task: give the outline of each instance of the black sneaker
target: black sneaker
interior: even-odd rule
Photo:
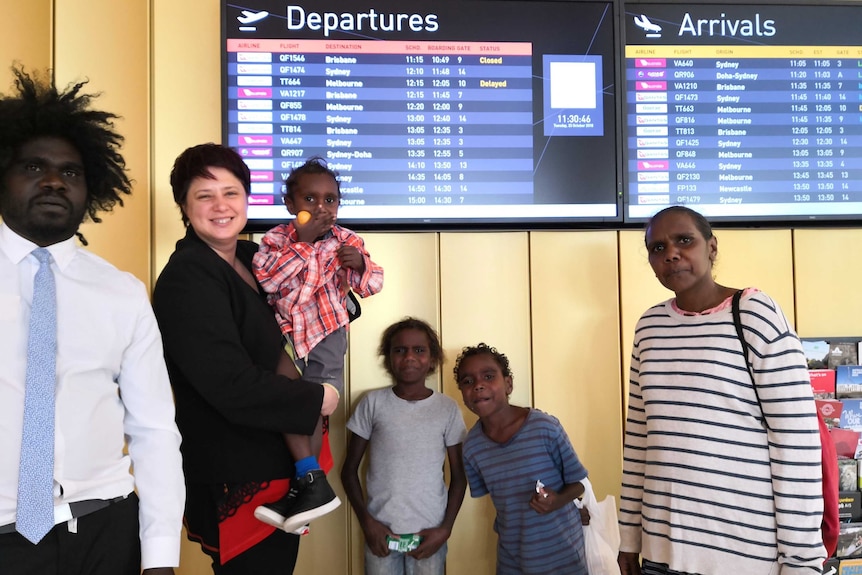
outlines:
[[[292,482],[296,484],[297,493],[288,508],[284,510],[285,522],[279,527],[287,532],[294,532],[309,522],[326,514],[337,508],[341,502],[332,489],[327,480],[325,473],[321,470],[315,470]]]
[[[256,508],[254,512],[255,518],[265,523],[281,529],[286,519],[290,514],[289,511],[293,504],[299,492],[297,484],[297,481],[291,481],[291,486],[287,494],[280,499],[274,502],[261,505]]]

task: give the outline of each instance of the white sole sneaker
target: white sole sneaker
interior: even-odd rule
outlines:
[[[263,505],[259,505],[254,512],[254,517],[262,522],[280,529],[282,529],[285,521],[285,517],[271,509]]]
[[[295,515],[291,516],[285,520],[280,528],[288,532],[293,532],[308,523],[336,509],[342,503],[336,495],[332,500],[325,504]],[[257,517],[257,510],[254,515]]]

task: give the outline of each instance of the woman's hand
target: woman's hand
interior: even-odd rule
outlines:
[[[332,414],[337,407],[339,399],[339,395],[335,387],[327,383],[323,383],[324,395],[320,413],[323,416],[328,416]]]

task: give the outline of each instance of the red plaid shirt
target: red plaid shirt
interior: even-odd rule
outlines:
[[[383,287],[383,269],[371,260],[362,239],[353,232],[336,224],[322,239],[311,243],[299,242],[293,224],[281,224],[266,233],[253,260],[254,273],[274,309],[283,334],[291,337],[298,357],[305,358],[311,349],[328,335],[349,323],[346,307],[347,286],[362,298],[378,293]],[[363,274],[340,265],[336,252],[341,245],[355,246],[364,257],[365,269]]]

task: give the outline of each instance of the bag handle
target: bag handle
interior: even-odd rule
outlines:
[[[749,352],[750,346],[744,337],[740,309],[740,300],[744,290],[738,290],[733,296],[731,305],[733,320],[737,335],[742,347],[745,364],[749,374],[754,392],[761,412],[761,422],[768,431],[769,426],[763,414],[763,408],[754,376],[752,367],[749,361]]]

